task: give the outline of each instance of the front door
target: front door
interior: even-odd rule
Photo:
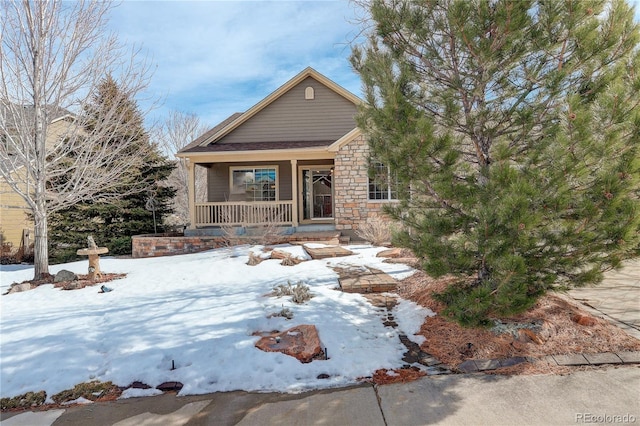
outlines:
[[[301,169],[302,197],[302,220],[320,220],[333,218],[333,197],[332,178],[333,170],[329,167],[312,167]]]

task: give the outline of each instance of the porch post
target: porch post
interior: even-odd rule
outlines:
[[[188,206],[190,223],[189,225],[189,229],[196,229],[195,199],[195,164],[189,159],[187,164],[188,172]]]
[[[298,184],[297,159],[291,159],[291,170],[292,180],[291,184],[292,190],[292,227],[298,227],[299,223],[299,217],[298,212],[299,208],[298,203]]]

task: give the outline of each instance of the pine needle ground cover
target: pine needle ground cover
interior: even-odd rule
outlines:
[[[520,356],[540,359],[549,355],[580,353],[581,354],[640,350],[640,342],[606,320],[592,316],[563,295],[558,293],[551,293],[540,298],[532,308],[521,314],[508,317],[495,318],[503,325],[512,325],[511,330],[507,328],[467,328],[441,315],[426,318],[419,333],[426,339],[421,348],[453,369],[467,359],[500,359]],[[433,298],[432,294],[442,292],[457,279],[450,277],[432,278],[423,272],[418,272],[402,281],[397,290],[401,297],[409,299],[440,314],[444,309],[444,305]],[[519,364],[515,366],[494,370],[494,374],[531,374],[567,372],[569,368],[538,362]],[[510,332],[523,325],[531,325],[539,340],[519,339]]]

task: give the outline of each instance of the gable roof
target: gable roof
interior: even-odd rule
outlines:
[[[337,94],[358,106],[362,101],[358,97],[310,67],[307,67],[302,71],[265,98],[243,113],[237,113],[231,116],[179,151],[178,153],[210,151],[219,151],[212,146],[219,140],[233,131],[270,105],[294,87],[310,76]],[[293,146],[289,146],[284,142],[280,143],[276,142],[271,144],[271,148],[267,148],[267,146],[247,146],[244,148],[254,149],[286,149]],[[329,144],[334,141],[327,141],[324,145]],[[312,146],[318,146],[317,142]],[[220,150],[229,150],[220,148]],[[237,146],[236,149],[241,147]]]
[[[35,109],[33,105],[24,105],[13,103],[3,103],[0,106],[0,118],[11,127],[17,127],[24,123],[33,121],[35,114]],[[45,112],[49,123],[54,123],[66,119],[75,119],[75,116],[71,112],[64,108],[57,106],[46,105]]]
[[[228,117],[217,125],[203,134],[187,145],[182,148],[179,153],[189,150],[190,151],[194,148],[200,146],[205,141],[209,139],[228,125],[240,117],[244,113],[239,113],[237,112]]]

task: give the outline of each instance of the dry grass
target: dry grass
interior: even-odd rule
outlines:
[[[378,246],[382,246],[390,244],[393,230],[389,219],[384,219],[378,216],[374,216],[367,219],[365,223],[359,226],[359,227],[356,231],[356,235],[360,238],[371,243],[373,245]]]
[[[468,359],[497,359],[518,356],[532,357],[538,359],[548,355],[578,353],[595,353],[640,350],[640,340],[633,338],[620,329],[603,319],[595,317],[584,311],[567,297],[557,294],[543,296],[532,309],[520,315],[497,319],[508,324],[521,324],[534,323],[541,324],[535,335],[540,339],[538,344],[521,333],[518,337],[508,333],[496,334],[487,329],[465,328],[438,315],[426,319],[421,328],[420,333],[426,340],[422,346],[423,350],[453,368]],[[402,297],[407,298],[438,313],[445,307],[431,297],[431,293],[442,291],[453,282],[452,276],[435,280],[420,271],[399,284],[398,292]],[[507,374],[560,373],[567,371],[565,367],[538,362],[534,364],[527,363],[501,369],[496,373]]]

